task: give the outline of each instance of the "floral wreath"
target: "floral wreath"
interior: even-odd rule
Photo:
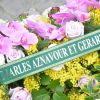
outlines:
[[[35,12],[31,15],[23,14],[19,16],[19,20],[15,20],[10,22],[2,20],[1,18],[0,23],[0,65],[2,65],[13,61],[38,52],[44,50],[48,49],[57,45],[71,40],[89,33],[98,29],[100,29],[100,0],[67,0],[66,4],[59,7],[51,7],[45,10],[41,16],[39,13]],[[52,68],[31,76],[25,78],[19,81],[12,83],[8,85],[1,84],[0,87],[0,100],[100,100],[100,50],[93,52],[73,60]]]

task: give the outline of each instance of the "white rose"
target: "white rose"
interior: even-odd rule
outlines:
[[[65,28],[66,32],[66,36],[69,38],[73,38],[71,39],[84,35],[84,26],[81,22],[71,21],[69,22],[67,22],[65,26],[66,30]]]
[[[50,69],[57,71],[62,70],[60,69],[64,68],[64,64],[60,64],[62,65],[55,66],[52,68]],[[56,46],[58,44],[52,44],[47,47],[50,48]]]
[[[17,49],[13,48],[12,48],[8,54],[7,56],[6,54],[7,62],[10,62],[21,58],[25,57],[25,55],[22,50]]]
[[[5,63],[5,58],[3,54],[0,54],[0,65],[6,64]]]

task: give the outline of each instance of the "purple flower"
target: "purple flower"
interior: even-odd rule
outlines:
[[[79,10],[75,10],[75,11],[70,12],[75,15],[76,19],[78,19],[78,21],[83,22],[91,20],[90,19],[90,13],[84,12]]]
[[[1,34],[0,37],[0,53],[3,54],[8,54],[8,53],[10,50],[12,46],[12,43],[8,37],[3,37]]]
[[[92,6],[94,8],[100,8],[100,0],[99,1],[95,0],[86,0],[86,4],[87,2],[88,6]]]
[[[87,76],[83,76],[79,79],[78,84],[78,85],[80,88],[87,84],[88,84],[88,83],[91,79]],[[92,79],[92,81],[91,81],[93,85],[93,87],[98,84],[98,81],[96,79]]]
[[[30,46],[28,45],[35,44],[38,42],[37,36],[35,34],[31,33],[29,33],[29,32],[20,22],[16,21],[12,21],[11,23],[5,24],[0,24],[0,31],[4,34],[12,41],[13,45],[17,46],[15,45],[21,45],[26,49]]]
[[[60,32],[63,30],[61,29],[57,29],[57,27],[53,25],[42,22],[37,23],[29,20],[27,22],[28,27],[38,34],[39,36],[45,39],[47,39],[51,40],[55,39],[59,40],[60,39],[60,40],[64,37],[64,33]],[[62,37],[60,37],[60,36],[61,36]]]
[[[65,26],[62,27],[58,29],[58,33],[57,40],[62,40],[65,36]]]
[[[60,24],[60,25],[64,24],[69,21],[76,19],[81,22],[84,22],[89,20],[89,17],[90,15],[88,11],[88,7],[91,6],[95,8],[100,8],[100,2],[99,2],[95,0],[73,0],[73,3],[71,0],[67,0],[67,2],[66,6],[63,7],[66,9],[66,8],[69,10],[63,10],[64,9],[60,10],[61,11],[51,16],[56,20],[56,24]]]
[[[81,87],[85,85],[89,82],[89,77],[85,76],[83,76],[79,79],[78,84],[78,86]]]
[[[72,13],[66,12],[67,13],[59,12],[60,13],[53,14],[52,17],[57,20],[56,21],[55,23],[57,24],[61,24],[62,25],[69,21],[76,19],[75,18],[75,17]]]
[[[38,41],[37,36],[35,34],[31,33],[22,33],[14,32],[13,35],[10,36],[11,41],[13,41],[13,45],[21,45],[26,49],[32,44],[36,44]]]
[[[85,12],[88,12],[88,3],[87,5],[86,0],[73,0],[73,2],[72,2],[69,0],[67,0],[67,6],[69,9],[78,10]]]

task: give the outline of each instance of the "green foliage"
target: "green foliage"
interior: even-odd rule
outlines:
[[[96,80],[98,80],[99,83],[100,81],[100,72],[99,74],[95,74],[94,76]]]
[[[100,97],[100,84],[98,84],[96,85],[95,83],[95,86],[92,79],[88,82],[89,83],[85,85],[81,90],[81,92],[83,92],[87,94],[88,96],[87,95],[86,100],[95,100],[95,99]]]
[[[64,92],[64,86],[61,86],[59,82],[59,80],[54,80],[53,82],[53,79],[47,87],[48,88],[52,91],[55,92]]]
[[[65,93],[64,92],[65,87],[60,85],[59,80],[51,80],[50,77],[42,73],[41,76],[40,74],[41,80],[40,81],[42,85],[41,84],[41,89],[37,91],[38,90],[33,90],[32,94],[33,100],[58,100],[56,99],[61,100],[61,98],[64,100],[69,100]]]
[[[93,23],[93,19],[91,19],[90,22],[88,22],[84,24],[85,32],[83,33],[88,34],[89,33],[97,30],[100,29],[100,25],[94,25]]]
[[[40,40],[37,45],[38,50],[40,50],[44,49],[44,48],[49,46],[49,40]]]
[[[39,90],[34,90],[32,93],[32,99],[35,100],[49,100],[50,98],[48,91],[45,89],[41,89]]]
[[[95,70],[99,71],[100,73],[100,64],[95,64],[97,65],[94,65]]]
[[[84,99],[87,100],[94,100],[94,98],[92,96],[88,96]]]
[[[51,78],[48,76],[42,73],[40,76],[41,80],[40,81],[42,85],[46,85],[50,84]]]
[[[22,21],[27,18],[28,13],[27,15],[27,13],[22,13],[24,14],[19,15],[19,20]]]
[[[57,92],[53,94],[53,100],[71,100],[63,93],[62,93]]]

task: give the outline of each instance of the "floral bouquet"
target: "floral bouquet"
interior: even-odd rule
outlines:
[[[9,63],[16,60],[39,52],[51,48],[61,44],[72,40],[94,31],[100,29],[100,1],[98,0],[67,0],[66,4],[59,7],[51,7],[45,10],[42,15],[39,14],[35,12],[31,15],[27,14],[23,14],[19,16],[19,20],[9,22],[2,20],[0,20],[0,67],[4,64]],[[99,51],[92,52],[86,55],[82,56],[70,61],[51,68],[36,74],[30,76],[15,82],[11,83],[7,85],[1,84],[0,87],[0,100],[100,100],[100,51],[98,50]],[[18,73],[17,70],[16,73]]]

